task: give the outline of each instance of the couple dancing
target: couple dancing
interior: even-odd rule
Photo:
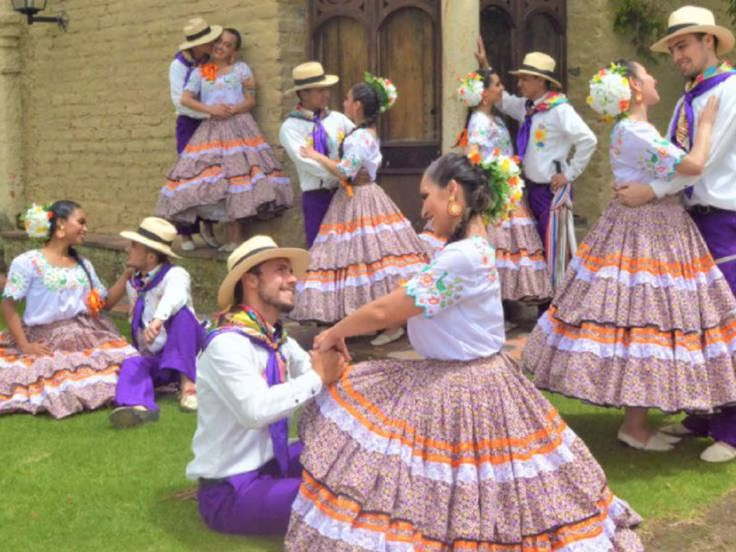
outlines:
[[[493,180],[493,158],[480,160],[450,153],[432,163],[420,183],[423,215],[447,244],[409,283],[358,309],[318,336],[309,355],[287,336],[278,317],[294,308],[296,279],[306,272],[310,256],[304,250],[279,247],[263,235],[244,242],[228,259],[228,273],[220,287],[218,301],[223,313],[198,362],[199,419],[187,476],[199,482],[199,510],[206,524],[217,531],[244,534],[277,534],[287,531],[287,550],[384,550],[392,547],[445,549],[464,544],[534,548],[560,548],[574,542],[579,549],[641,550],[641,544],[632,529],[640,517],[608,489],[604,473],[581,440],[501,350],[505,337],[499,277],[486,231],[487,220],[497,218],[505,188]],[[408,323],[410,340],[424,361],[381,360],[349,365],[346,337]],[[288,418],[301,405],[307,405],[299,419],[301,443],[288,442]]]

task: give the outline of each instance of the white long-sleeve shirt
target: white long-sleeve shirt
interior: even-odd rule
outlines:
[[[336,188],[339,184],[339,180],[319,163],[300,155],[299,151],[302,146],[312,145],[312,134],[315,124],[307,120],[289,117],[281,125],[279,139],[296,168],[302,192]],[[352,121],[341,113],[332,110],[322,122],[328,137],[329,158],[338,160],[339,144],[354,127]]]
[[[165,322],[182,308],[189,308],[194,315],[194,309],[191,294],[190,276],[184,268],[179,266],[172,266],[159,284],[144,294],[144,309],[142,315],[142,321],[143,327],[138,330],[137,338],[139,349],[155,354],[164,348],[167,338],[166,327],[162,327],[160,332],[151,345],[146,344],[143,334],[144,329],[154,318]],[[130,306],[131,316],[139,294],[128,281],[126,290]],[[150,273],[151,278],[161,269],[161,264]]]
[[[595,150],[597,143],[596,136],[569,103],[563,103],[550,110],[537,113],[533,116],[530,134],[530,140],[523,161],[524,175],[533,182],[548,183],[557,172],[555,161],[560,162],[564,174],[570,183],[575,181],[587,166]],[[526,113],[526,98],[512,95],[504,92],[500,110],[523,124]],[[576,150],[568,163],[568,157],[573,146]],[[535,105],[543,100],[544,96],[535,101]]]
[[[181,104],[181,98],[184,90],[186,74],[190,69],[178,59],[175,58],[170,64],[169,73],[169,78],[171,99],[176,111],[176,115],[183,115],[197,119],[207,119],[209,114],[186,107]]]
[[[222,478],[257,469],[275,457],[268,427],[270,423],[289,416],[300,406],[315,397],[323,388],[321,378],[312,368],[310,356],[290,337],[281,349],[286,361],[287,379],[284,383],[269,387],[265,375],[269,354],[266,349],[254,344],[247,338],[233,331],[215,336],[197,360],[197,396],[198,400],[197,427],[192,444],[194,459],[187,465],[186,474],[188,478]]]
[[[702,175],[689,177],[678,175],[674,176],[671,181],[655,180],[650,185],[658,197],[676,193],[689,186],[694,186],[691,198],[684,197],[688,206],[699,205],[716,207],[725,210],[736,211],[736,186],[734,182],[736,171],[736,76],[734,76],[693,100],[694,124],[698,124],[700,113],[710,96],[719,97],[719,107],[712,133],[711,149]],[[683,99],[678,101],[669,129],[673,125]]]

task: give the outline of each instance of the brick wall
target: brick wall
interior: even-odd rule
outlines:
[[[254,113],[268,141],[274,146],[282,160],[285,156],[277,144],[279,123],[294,103],[295,97],[281,93],[291,86],[291,69],[306,58],[305,0],[112,0],[51,0],[47,9],[49,15],[64,9],[72,20],[67,34],[50,24],[21,25],[23,180],[25,184],[25,201],[46,201],[63,197],[75,198],[87,208],[93,232],[116,232],[152,212],[166,173],[175,161],[174,114],[169,98],[167,72],[177,44],[182,40],[181,29],[188,18],[199,14],[211,22],[235,27],[243,32],[245,41],[243,55],[258,79],[258,105]],[[609,125],[597,124],[593,112],[584,104],[588,79],[602,65],[617,57],[633,55],[626,39],[613,34],[611,9],[608,0],[569,0],[568,11],[569,96],[577,109],[598,135],[601,143],[590,166],[577,185],[576,212],[593,222],[608,201],[610,177],[607,155]],[[652,114],[654,122],[663,129],[682,84],[665,55],[660,63],[649,68],[660,82],[662,101]],[[254,225],[250,232],[267,231],[285,244],[303,244],[300,209],[298,205],[279,220]],[[708,0],[700,3],[715,10],[719,22],[728,23],[724,2]],[[463,121],[444,119],[446,131],[453,134]],[[293,175],[293,169],[287,161],[284,166]]]
[[[91,227],[97,232],[112,232],[133,224],[153,211],[164,177],[175,160],[174,115],[168,91],[168,67],[177,46],[182,40],[182,28],[188,18],[199,14],[211,22],[234,27],[244,33],[243,57],[254,71],[258,84],[258,105],[254,113],[269,143],[276,144],[283,110],[282,91],[290,84],[290,67],[301,59],[301,50],[297,57],[295,44],[304,42],[300,35],[303,13],[302,2],[269,0],[168,1],[162,0],[49,1],[48,14],[64,9],[72,20],[67,34],[46,23],[23,28],[22,44],[23,74],[22,78],[24,167],[27,201],[45,201],[69,196],[81,202],[88,211]]]

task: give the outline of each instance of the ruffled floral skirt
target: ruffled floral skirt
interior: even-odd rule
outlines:
[[[489,240],[496,250],[496,266],[500,277],[502,300],[533,302],[546,302],[552,297],[551,281],[544,255],[544,249],[536,229],[536,222],[524,202],[513,212],[510,219],[498,225],[488,227]]]
[[[156,215],[178,222],[194,223],[198,216],[203,219],[217,221],[232,221],[251,217],[268,218],[279,213],[293,205],[293,192],[289,178],[284,175],[271,147],[264,139],[250,112],[223,119],[207,119],[201,123],[170,173],[167,184],[162,188],[156,209]]]
[[[641,550],[642,546],[632,528],[641,521],[636,512],[610,492],[603,471],[583,443],[506,355],[499,354],[468,362],[427,360],[413,361],[382,360],[357,364],[305,409],[300,418],[300,435],[305,445],[301,458],[304,468],[303,481],[293,507],[286,543],[287,551],[384,551],[445,550],[562,551]]]
[[[736,401],[736,301],[692,220],[675,198],[668,198],[637,208],[627,208],[616,202],[611,203],[578,249],[548,311],[539,320],[524,350],[523,365],[532,375],[536,386],[601,405],[655,407],[670,412],[681,410],[707,412]]]
[[[308,320],[330,323],[338,321],[357,308],[394,290],[401,282],[421,270],[427,263],[426,248],[407,219],[379,185],[372,183],[353,187],[353,197],[349,196],[345,189],[338,190],[332,200],[310,252],[310,264],[304,279],[299,283],[296,305],[290,316],[296,320]]]
[[[55,418],[62,418],[83,410],[92,410],[110,403],[114,399],[120,365],[125,358],[136,355],[136,350],[123,338],[109,319],[102,317],[94,318],[84,313],[74,318],[45,325],[24,328],[29,342],[43,341],[53,352],[50,356],[23,355],[9,341],[9,334],[3,332],[0,350],[0,413],[25,412],[35,414],[46,411]]]

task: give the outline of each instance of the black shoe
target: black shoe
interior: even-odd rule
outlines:
[[[117,429],[121,429],[133,427],[149,422],[153,422],[158,421],[161,413],[157,410],[150,410],[127,406],[123,406],[114,409],[110,416],[110,421],[113,427]]]

